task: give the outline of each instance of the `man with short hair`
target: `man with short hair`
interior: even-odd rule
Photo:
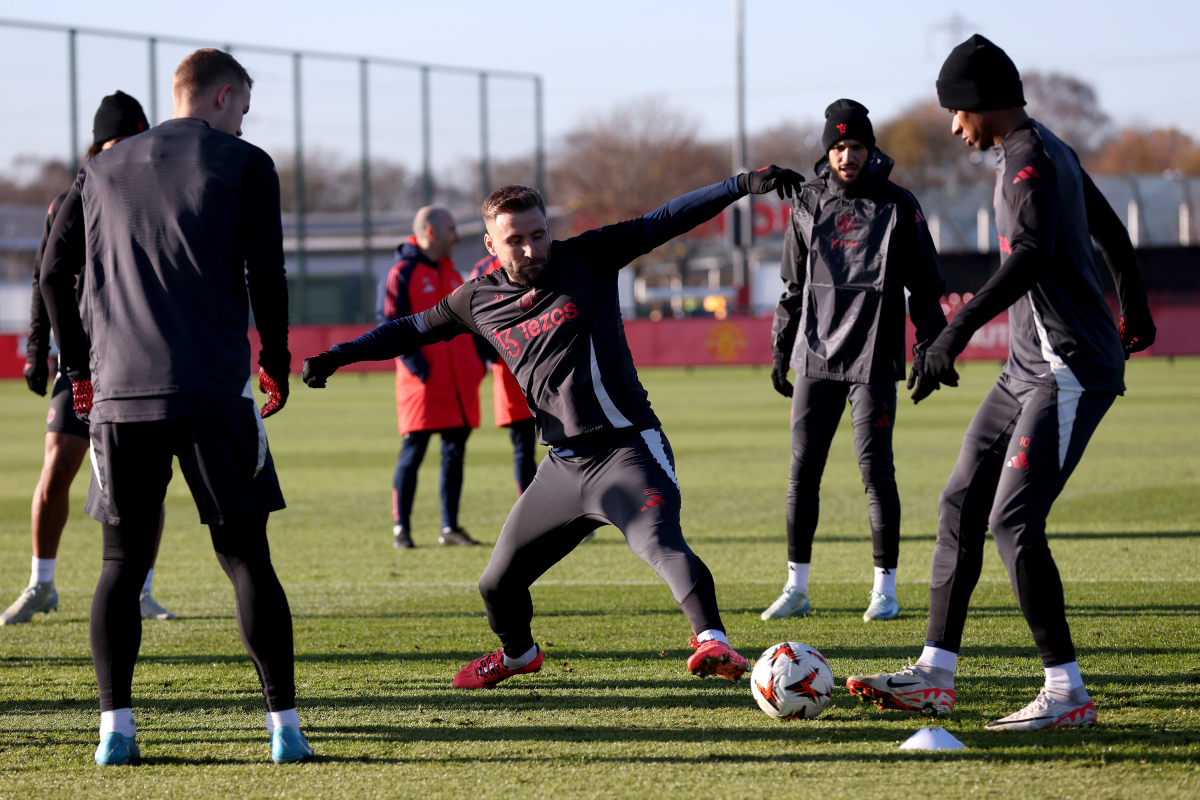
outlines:
[[[1124,359],[1154,343],[1156,333],[1131,241],[1123,225],[1080,164],[1077,155],[1053,133],[1027,115],[1019,73],[1003,49],[976,34],[952,50],[936,81],[940,103],[952,114],[951,132],[978,149],[992,149],[997,157],[996,220],[1002,264],[915,363],[917,403],[942,385],[958,385],[953,363],[977,329],[1007,308],[1010,352],[1004,371],[977,411],[966,434],[958,461],[940,500],[938,533],[931,570],[929,622],[924,649],[917,664],[898,672],[847,679],[848,691],[883,707],[943,716],[955,707],[954,677],[971,595],[981,573],[985,535],[989,527],[1044,666],[1045,683],[1035,699],[1023,709],[986,725],[992,731],[1094,726],[1098,713],[1085,687],[1065,615],[1063,585],[1046,537],[1046,518],[1107,410],[1124,390]],[[1121,327],[1113,325],[1091,239],[1100,243],[1114,277],[1121,304]]]
[[[832,440],[849,398],[858,464],[868,497],[875,577],[864,621],[889,620],[900,615],[895,585],[899,548],[901,510],[891,443],[897,412],[897,381],[905,376],[905,293],[920,351],[947,325],[939,302],[945,283],[925,218],[914,195],[888,179],[894,162],[877,147],[867,108],[853,100],[839,99],[827,108],[822,141],[826,154],[816,166],[817,177],[802,188],[793,199],[780,268],[785,290],[775,311],[772,382],[779,393],[791,399],[791,465],[787,498],[788,578],[782,593],[760,616],[766,621],[811,613],[807,586],[814,537],[818,521],[820,483]],[[786,378],[789,365],[797,371],[795,388]]]
[[[472,428],[480,425],[478,390],[484,370],[471,335],[445,342],[436,342],[396,359],[396,394],[399,430],[403,440],[393,477],[393,548],[412,548],[411,515],[420,466],[433,433],[441,435],[441,471],[439,485],[442,519],[439,544],[466,546],[478,544],[459,524],[458,515],[462,488],[466,442]],[[397,248],[398,259],[381,281],[377,304],[377,321],[381,324],[430,309],[464,284],[451,259],[454,246],[460,241],[454,216],[448,210],[433,205],[419,209],[413,221],[414,234]]]
[[[74,415],[70,379],[59,369],[54,383],[46,422],[44,463],[32,502],[31,519],[33,557],[30,584],[0,616],[0,626],[28,623],[36,613],[47,613],[58,608],[58,594],[54,582],[59,544],[69,515],[69,490],[88,450],[89,426]],[[64,191],[51,202],[35,259],[31,300],[31,321],[24,375],[30,390],[42,396],[47,394],[51,339],[50,326],[40,286],[41,262],[54,220],[68,192]],[[94,118],[93,141],[87,152],[87,161],[127,138],[145,131],[150,127],[140,103],[125,93],[119,91],[103,98]],[[142,619],[173,620],[176,615],[161,606],[152,595],[153,566],[162,532],[161,515],[155,552],[139,597]]]
[[[479,585],[491,627],[502,643],[501,649],[466,664],[452,681],[459,688],[487,688],[512,676],[539,671],[544,658],[531,633],[533,609],[529,586],[598,527],[609,523],[621,529],[632,549],[665,580],[695,632],[688,670],[700,677],[718,675],[736,681],[749,665],[729,644],[720,618],[712,574],[685,543],[680,526],[680,491],[671,450],[639,379],[623,332],[616,281],[619,270],[636,258],[708,220],[743,195],[774,190],[790,196],[803,179],[793,171],[770,166],[679,197],[647,215],[552,244],[543,200],[537,191],[517,184],[496,190],[484,203],[485,245],[504,267],[469,283],[427,312],[395,321],[304,361],[304,381],[319,389],[336,369],[356,361],[385,359],[466,333],[476,333],[493,344],[529,397],[541,441],[552,448],[507,519]]]
[[[287,301],[277,173],[267,153],[239,139],[253,84],[243,67],[228,54],[206,48],[185,57],[174,75],[174,118],[95,157],[79,175],[54,222],[44,258],[41,286],[80,419],[90,419],[93,472],[86,511],[102,524],[104,561],[91,609],[90,636],[100,698],[102,736],[94,758],[101,765],[127,764],[140,758],[132,709],[132,682],[141,636],[137,597],[151,560],[161,506],[176,456],[223,568],[234,585],[239,633],[263,684],[272,757],[278,763],[304,760],[313,754],[300,731],[296,709],[291,619],[286,597],[271,564],[266,531],[268,513],[284,506],[261,418],[281,410],[288,396]],[[251,355],[247,332],[251,306],[262,343],[258,385],[269,397],[260,417],[247,376]],[[75,298],[76,273],[82,269],[87,332]]]

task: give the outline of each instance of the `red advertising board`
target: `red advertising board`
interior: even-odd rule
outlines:
[[[626,336],[636,364],[640,366],[695,366],[771,364],[771,318],[744,316],[719,320],[709,317],[659,320],[637,319],[624,321]],[[1144,355],[1200,355],[1200,304],[1178,305],[1156,304],[1150,308],[1158,329],[1157,342]],[[289,337],[293,371],[298,372],[305,357],[321,352],[333,344],[355,338],[375,326],[361,325],[335,325],[291,326]],[[1005,361],[1008,354],[1008,327],[1006,314],[1002,314],[975,333],[961,359]],[[25,336],[16,334],[0,335],[0,379],[21,377],[24,361]],[[361,362],[346,369],[355,371],[390,371],[394,369],[394,361]],[[253,353],[257,353],[259,346],[257,331],[252,328],[249,333]],[[907,331],[908,352],[915,341],[915,332],[910,322]],[[943,305],[951,318],[961,300],[952,305],[949,299]]]

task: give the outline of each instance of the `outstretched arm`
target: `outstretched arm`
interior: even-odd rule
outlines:
[[[470,290],[460,289],[427,311],[397,319],[380,326],[353,341],[340,343],[318,355],[304,360],[303,381],[312,388],[324,388],[328,377],[341,367],[361,361],[376,361],[397,358],[439,341],[447,341],[463,333],[478,333],[470,321]]]
[[[591,230],[562,243],[594,268],[606,274],[613,275],[636,258],[713,218],[731,204],[748,193],[762,194],[772,190],[789,197],[803,181],[803,177],[791,170],[770,166],[752,173],[745,173],[674,199],[650,213],[632,220]]]
[[[1146,292],[1131,240],[1126,228],[1087,173],[1082,171],[1084,196],[1090,234],[1099,243],[1114,280],[1120,303],[1120,334],[1127,358],[1132,353],[1144,350],[1155,342],[1156,329],[1150,314]]]

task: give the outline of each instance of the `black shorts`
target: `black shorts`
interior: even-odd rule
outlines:
[[[65,433],[89,439],[89,425],[81,421],[74,413],[72,387],[69,378],[60,372],[54,384],[46,424],[46,433]]]
[[[123,520],[130,523],[157,516],[172,474],[171,459],[177,457],[198,509],[201,524],[218,525],[285,507],[261,418],[253,400],[248,398],[243,411],[178,419],[138,422],[96,423],[91,426],[92,476],[85,512],[99,522],[119,526]]]

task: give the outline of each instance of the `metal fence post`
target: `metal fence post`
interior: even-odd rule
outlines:
[[[481,190],[481,201],[486,199],[490,192],[490,174],[488,128],[488,84],[486,72],[480,72],[479,77],[480,109],[480,130],[481,152],[480,170]]]
[[[433,201],[434,191],[432,171],[431,134],[430,68],[428,66],[421,66],[422,146],[422,165],[423,205],[430,205]]]
[[[361,301],[362,305],[360,322],[368,322],[371,318],[373,295],[373,279],[371,241],[372,237],[370,156],[369,143],[369,108],[368,75],[369,61],[364,58],[359,61],[360,76],[361,162],[361,205],[363,236]]]
[[[69,76],[70,130],[70,143],[71,153],[70,158],[72,181],[80,169],[79,158],[78,119],[77,76],[76,41],[77,33],[75,29],[70,29],[68,33],[68,54],[69,58],[68,71]]]
[[[304,324],[307,319],[307,277],[305,240],[306,236],[305,221],[305,192],[303,150],[301,53],[293,53],[293,62],[295,145],[294,172],[297,268],[297,314],[299,323]]]
[[[534,76],[535,100],[535,187],[545,198],[545,170],[543,124],[543,94],[541,76]]]
[[[152,37],[148,39],[149,61],[149,101],[150,117],[149,121],[152,127],[158,123],[157,97],[157,69],[156,48],[157,40]]]

